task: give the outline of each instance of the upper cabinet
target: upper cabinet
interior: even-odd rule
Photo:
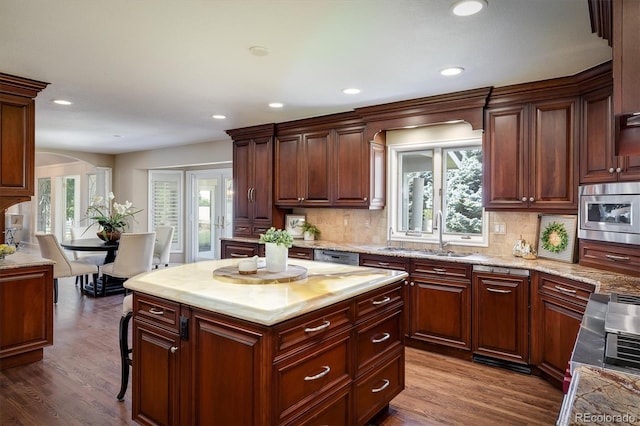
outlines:
[[[35,122],[35,104],[34,97],[49,84],[6,74],[0,73],[0,197],[2,201],[0,206],[3,210],[7,207],[18,202],[27,201],[34,193]]]
[[[365,140],[364,133],[365,126],[354,113],[344,113],[278,124],[275,145],[275,203],[282,207],[344,207],[377,209],[384,207],[384,185],[385,173],[384,142]]]
[[[273,207],[273,137],[275,128],[274,124],[270,124],[226,131],[233,138],[233,162],[234,210],[233,235],[237,237],[258,237],[272,226],[283,228],[284,222],[283,212]]]
[[[563,98],[487,108],[485,120],[485,135],[483,147],[485,209],[508,209],[538,211],[563,211],[572,212],[577,210],[577,97],[565,97]]]

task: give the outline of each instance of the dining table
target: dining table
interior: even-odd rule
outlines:
[[[103,264],[106,264],[114,262],[119,245],[118,241],[104,241],[99,238],[88,238],[84,239],[80,239],[64,240],[59,244],[64,248],[71,251],[79,251],[96,252],[101,251],[105,252],[105,258]],[[83,284],[85,293],[94,294],[94,296],[115,294],[125,292],[124,288],[121,283],[125,280],[113,279],[104,285],[100,276],[96,282],[95,289],[92,282],[87,282]]]

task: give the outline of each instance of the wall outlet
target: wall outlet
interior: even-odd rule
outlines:
[[[496,234],[506,234],[506,224],[504,223],[494,223],[493,226],[493,233]]]

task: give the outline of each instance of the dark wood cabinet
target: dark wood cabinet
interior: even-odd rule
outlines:
[[[404,388],[403,303],[401,282],[396,282],[269,327],[143,294],[134,292],[134,364],[133,419],[140,424],[227,424],[232,425],[353,424],[364,425],[387,405]]]
[[[234,207],[233,235],[240,237],[259,237],[259,234],[264,233],[272,226],[283,229],[284,219],[284,213],[275,208],[273,201],[273,138],[275,127],[273,124],[226,131],[233,138],[233,165]]]
[[[585,309],[590,295],[595,290],[592,285],[581,283],[544,273],[535,273],[532,277],[532,304],[531,313],[532,323],[531,330],[532,350],[531,363],[556,386],[561,388],[567,366],[572,353]]]
[[[255,256],[264,256],[264,245],[257,243],[237,241],[227,240],[221,240],[221,259],[234,258],[247,258]]]
[[[607,270],[637,277],[640,277],[640,249],[637,245],[625,244],[618,244],[608,242],[579,239],[579,265]]]
[[[621,181],[635,181],[640,180],[640,156],[617,156],[614,137],[614,121],[612,109],[612,85],[581,95],[581,114],[582,120],[580,144],[580,184],[603,183]]]
[[[471,301],[471,265],[446,262],[413,259],[411,262],[408,301],[410,312],[410,317],[408,325],[408,335],[410,340],[435,344],[470,351],[472,342],[471,337],[472,306]]]
[[[513,363],[529,365],[529,280],[528,271],[519,271],[523,275],[478,271],[474,270],[473,275],[473,354],[500,359]]]
[[[364,140],[365,127],[358,116],[353,113],[345,113],[277,124],[277,131],[275,157],[275,203],[282,207],[342,207],[378,209],[385,206],[385,144],[379,140],[371,141]]]
[[[333,140],[331,129],[300,134],[288,135],[278,135],[275,144],[275,172],[276,176],[275,201],[279,206],[288,207],[321,207],[330,205],[332,196],[331,190],[332,176],[331,172]]]
[[[18,268],[4,269],[0,270],[0,367],[4,369],[41,360],[43,356],[43,347],[53,345],[53,265],[44,265]]]
[[[35,127],[35,96],[49,84],[9,74],[0,73],[0,243],[5,243],[5,209],[15,204],[29,200],[34,195]]]
[[[611,0],[612,13],[611,17],[612,21],[613,73],[613,79],[614,85],[613,90],[614,112],[615,116],[632,114],[640,111],[640,79],[637,72],[640,68],[640,30],[640,3],[636,0]]]
[[[496,107],[487,109],[485,122],[486,126],[483,148],[484,170],[484,207],[491,210],[512,209],[516,210],[570,212],[577,212],[577,168],[578,164],[577,137],[577,98],[570,97],[559,99]]]

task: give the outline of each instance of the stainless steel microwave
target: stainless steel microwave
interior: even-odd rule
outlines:
[[[585,239],[640,245],[640,182],[617,183],[586,185],[579,187],[578,238]]]

